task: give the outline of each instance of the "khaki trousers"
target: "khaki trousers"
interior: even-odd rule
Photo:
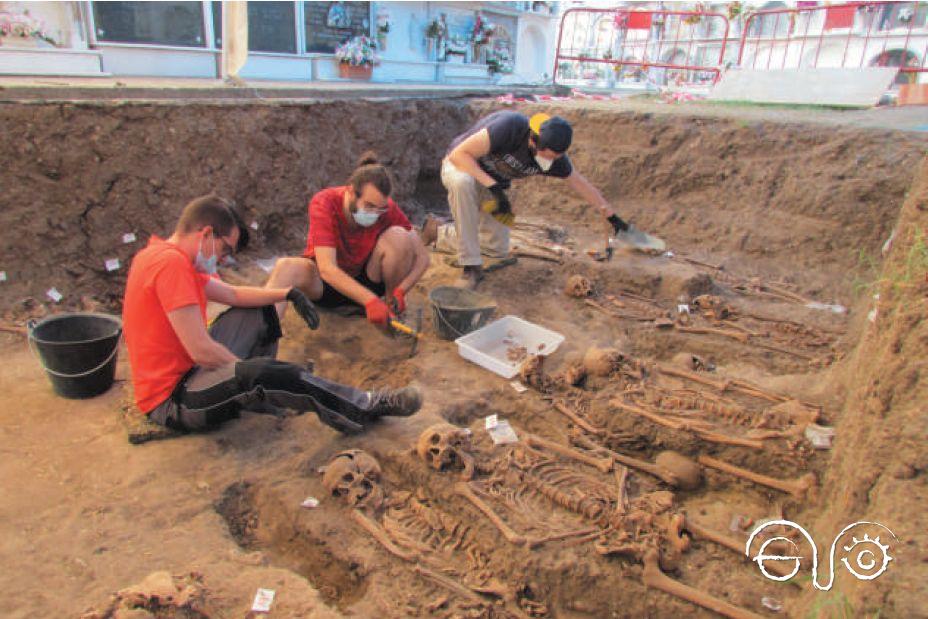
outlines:
[[[457,253],[459,266],[474,266],[482,264],[481,249],[489,256],[496,258],[503,258],[509,256],[509,229],[481,210],[481,203],[492,198],[492,194],[470,175],[457,169],[447,158],[442,163],[441,180],[448,193],[449,206],[454,218],[454,223],[440,226],[435,249],[448,253]]]

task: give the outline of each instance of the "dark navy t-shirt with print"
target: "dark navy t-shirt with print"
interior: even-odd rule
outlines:
[[[482,130],[487,129],[490,140],[490,153],[477,159],[480,167],[495,180],[508,189],[511,180],[539,174],[561,178],[567,178],[572,172],[572,164],[566,155],[557,159],[548,171],[542,171],[535,160],[528,143],[531,132],[528,118],[520,113],[508,111],[497,111],[479,120],[464,133],[454,139],[449,148],[449,153],[463,141]]]

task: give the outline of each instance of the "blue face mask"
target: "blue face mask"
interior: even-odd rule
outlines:
[[[374,225],[380,217],[380,214],[359,209],[352,214],[354,219],[357,224],[365,228]]]
[[[200,272],[209,275],[214,275],[217,271],[218,257],[215,251],[215,239],[212,239],[213,247],[213,254],[209,259],[205,258],[202,252],[202,237],[195,260],[195,269]]]

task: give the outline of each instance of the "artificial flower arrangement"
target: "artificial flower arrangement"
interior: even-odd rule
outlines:
[[[482,14],[478,11],[476,15],[475,21],[472,32],[472,39],[474,43],[479,45],[488,43],[490,38],[494,33],[494,26],[482,18]]]
[[[0,11],[0,37],[36,38],[57,46],[56,42],[44,32],[44,23],[28,14],[28,9],[22,13],[15,13],[8,11]]]
[[[335,48],[335,59],[341,64],[346,64],[352,66],[363,66],[368,65],[372,66],[378,63],[379,59],[376,53],[375,45],[367,36],[361,35],[352,38]]]

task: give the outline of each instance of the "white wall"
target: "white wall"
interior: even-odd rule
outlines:
[[[515,71],[525,82],[541,81],[546,73],[550,81],[552,77],[557,41],[557,29],[560,21],[554,18],[532,15],[526,15],[520,18]]]

